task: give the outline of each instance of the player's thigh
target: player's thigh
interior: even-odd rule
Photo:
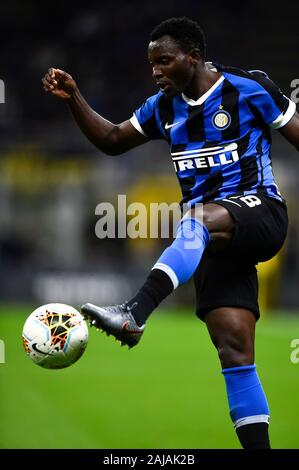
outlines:
[[[246,196],[233,196],[215,202],[228,210],[235,221],[234,232],[230,248],[233,255],[249,259],[255,264],[272,258],[281,248],[286,237],[288,225],[288,219],[286,207],[277,201],[268,197],[259,195],[248,195]]]
[[[224,250],[230,243],[233,236],[235,225],[235,220],[228,210],[224,207],[220,205],[212,203],[204,204],[198,204],[191,208],[186,215],[186,217],[192,216],[201,221],[208,229],[210,237],[210,250],[217,252]]]
[[[208,229],[210,233],[216,232],[217,233],[232,233],[234,228],[235,221],[229,210],[225,207],[215,203],[211,202],[206,204],[198,204],[191,208],[188,214],[198,219],[205,224]]]

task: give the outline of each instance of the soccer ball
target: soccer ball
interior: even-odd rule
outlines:
[[[23,343],[25,351],[32,361],[39,366],[49,369],[61,369],[69,366],[78,360],[82,355],[86,348],[88,340],[88,328],[84,318],[78,311],[69,305],[58,303],[51,303],[39,307],[30,314],[25,323],[23,329]]]

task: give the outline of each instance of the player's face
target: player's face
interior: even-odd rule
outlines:
[[[149,43],[148,50],[148,58],[152,68],[153,77],[160,89],[168,96],[173,96],[179,93],[182,93],[190,83],[194,75],[194,61],[190,54],[185,53],[175,41],[170,36],[166,35],[157,40]]]

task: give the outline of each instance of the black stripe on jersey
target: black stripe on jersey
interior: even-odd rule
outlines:
[[[167,142],[171,143],[170,142],[170,132],[171,128],[169,129],[165,129],[165,125],[168,124],[168,125],[173,123],[174,121],[174,116],[173,99],[168,98],[166,95],[162,95],[159,100],[158,105],[158,111],[160,120],[165,133],[166,138]]]
[[[186,202],[191,199],[192,194],[192,190],[194,186],[196,181],[194,176],[188,176],[190,177],[182,178],[180,180],[180,184],[183,198],[182,203]]]
[[[277,106],[280,110],[281,112],[285,112],[287,109],[289,105],[279,87],[268,77],[262,72],[260,71],[252,71],[254,72],[249,72],[251,76],[252,75],[253,75],[253,79],[257,81],[269,94],[273,99]]]
[[[262,71],[252,71],[252,72],[237,68],[233,67],[220,66],[219,68],[226,72],[255,81],[261,85],[270,95],[281,112],[285,112],[288,107],[288,103],[285,98],[282,92],[276,84]]]
[[[191,199],[193,189],[196,183],[196,175],[208,174],[210,172],[210,168],[202,168],[201,169],[197,168],[195,174],[192,176],[184,177],[182,176],[179,181],[182,191],[183,198],[181,204],[186,202]],[[185,150],[185,148],[188,146],[184,144],[179,144],[172,146],[171,152],[177,152]],[[218,142],[210,141],[204,144],[201,149],[208,147],[212,147],[218,144]]]
[[[239,97],[240,93],[228,80],[224,80],[222,87],[222,98],[221,105],[223,106],[223,110],[228,112],[230,114],[232,121],[229,127],[222,131],[222,140],[232,140],[240,138],[240,130],[239,107]]]
[[[251,132],[248,132],[246,135],[241,138],[238,142],[238,152],[240,159],[247,151],[250,138],[251,134]]]
[[[202,142],[206,140],[204,124],[204,103],[201,105],[189,106],[188,113],[188,118],[186,122],[186,126],[188,138],[188,142]]]
[[[262,115],[258,109],[259,108],[254,107],[249,101],[245,99],[246,103],[248,107],[252,113],[255,119],[252,125],[258,127],[262,128],[266,126]]]
[[[187,148],[187,143],[185,144],[173,144],[171,147],[171,153],[182,152]]]
[[[194,176],[190,176],[185,178],[181,177],[180,179],[180,183],[182,191],[183,197],[182,203],[184,203],[191,199],[192,194],[192,190],[194,187],[196,183],[196,176],[199,175],[205,174],[209,174],[211,168],[207,167],[205,168],[197,168]],[[201,148],[201,149],[218,145],[218,141],[206,141],[202,147]],[[175,147],[177,148],[180,146],[178,145]],[[180,152],[180,149],[176,150]],[[172,150],[173,152],[173,147]]]
[[[219,191],[222,187],[223,183],[223,175],[221,170],[219,170],[208,177],[206,181],[206,190],[205,194],[203,198],[203,203],[205,203],[212,199],[214,199],[219,195]]]
[[[203,203],[207,202],[212,199],[216,198],[218,195],[218,190],[222,189],[223,181],[223,177],[222,170],[220,170],[207,177],[206,184],[206,191],[203,199]],[[216,141],[208,141],[210,142],[205,142],[205,143],[202,148],[210,147],[214,147],[218,145],[220,143]],[[202,174],[198,168],[197,173],[198,174]]]
[[[165,137],[163,135],[160,131],[157,125],[156,119],[154,113],[148,120],[143,123],[142,124],[142,128],[147,137],[153,140],[157,139],[161,139]]]
[[[238,187],[238,192],[241,191],[247,190],[253,187],[257,184],[258,180],[258,167],[256,159],[256,156],[250,156],[240,160],[240,166],[241,178]]]
[[[196,168],[195,175],[196,176],[198,175],[209,174],[211,170],[209,166],[201,168]],[[201,146],[200,150],[202,150],[206,148],[214,147],[220,144],[219,143],[218,141],[214,141],[210,140],[212,141],[207,141]],[[186,158],[188,158],[187,156]]]
[[[238,144],[238,151],[240,159],[239,161],[240,167],[240,180],[237,191],[243,191],[256,185],[258,181],[258,171],[257,158],[261,157],[252,156],[243,158],[241,157],[246,153],[248,146],[250,138],[251,133],[249,132]]]

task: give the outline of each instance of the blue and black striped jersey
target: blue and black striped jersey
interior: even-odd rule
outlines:
[[[169,98],[161,91],[149,98],[145,102],[132,116],[131,123],[137,130],[150,139],[164,139],[168,142],[173,162],[183,195],[182,203],[206,202],[221,199],[234,194],[248,194],[261,193],[282,201],[283,200],[274,179],[271,162],[270,148],[271,144],[270,128],[278,129],[285,125],[296,111],[295,103],[288,99],[263,71],[245,71],[241,69],[209,63],[211,70],[220,72],[221,76],[211,88],[195,102],[182,94]]]

